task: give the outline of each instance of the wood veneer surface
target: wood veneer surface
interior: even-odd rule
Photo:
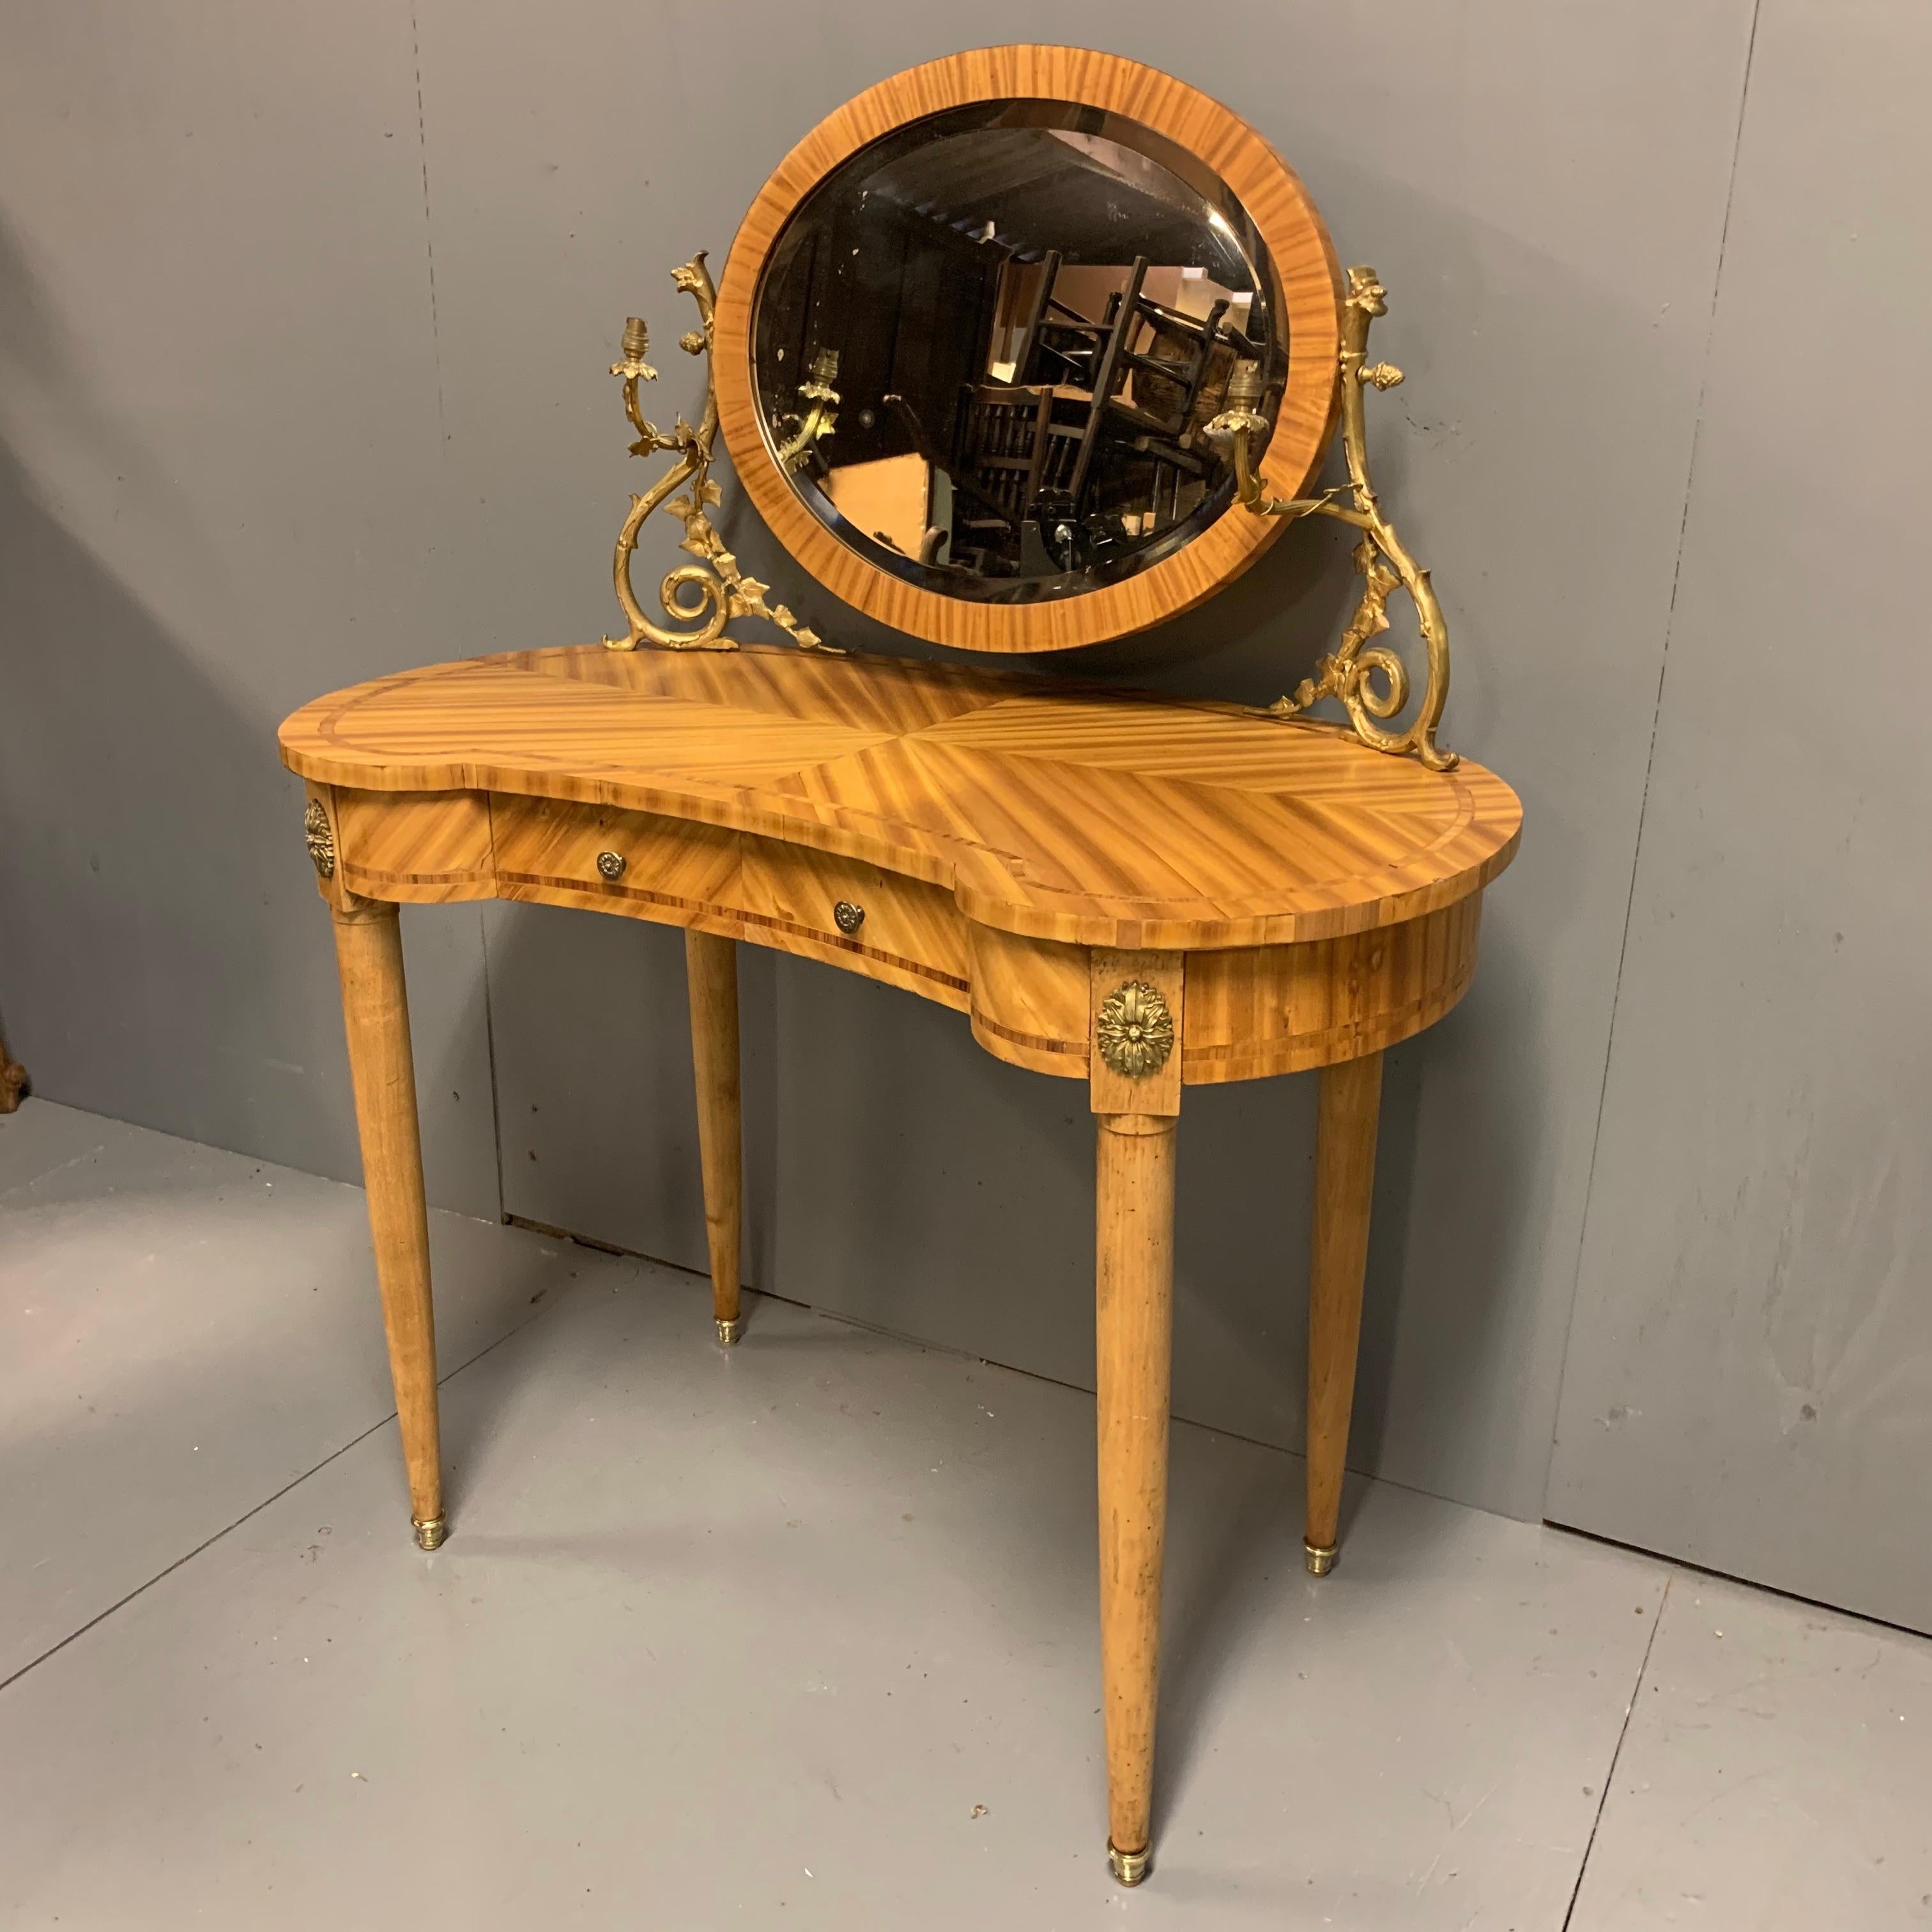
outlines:
[[[1282,944],[1366,931],[1415,918],[1476,892],[1508,864],[1519,838],[1520,804],[1502,780],[1467,760],[1446,774],[1369,750],[1337,728],[1258,718],[1235,710],[905,660],[824,656],[755,646],[729,653],[620,652],[596,645],[520,652],[405,672],[320,698],[291,716],[280,734],[284,763],[312,782],[374,792],[499,792],[626,807],[752,832],[866,862],[949,890],[968,919],[1034,938],[1120,947],[1205,948]]]

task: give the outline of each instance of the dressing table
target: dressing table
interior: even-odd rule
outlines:
[[[1334,1562],[1370,1220],[1382,1053],[1447,1012],[1474,973],[1483,891],[1514,853],[1521,812],[1504,782],[1436,744],[1449,668],[1443,614],[1370,484],[1363,392],[1401,380],[1366,353],[1384,292],[1366,269],[1343,275],[1303,187],[1261,136],[1201,94],[1128,61],[1070,50],[1016,46],[941,60],[867,91],[801,142],[754,203],[715,290],[701,256],[676,274],[698,316],[682,346],[712,368],[702,419],[661,432],[640,412],[650,333],[632,317],[616,366],[638,454],[673,459],[621,526],[614,568],[625,634],[406,671],[316,700],[282,726],[282,758],[306,782],[305,836],[334,924],[372,1226],[417,1541],[433,1550],[446,1537],[424,1200],[398,908],[488,897],[594,910],[685,929],[715,1321],[722,1346],[740,1341],[737,946],[746,942],[820,960],[956,1010],[988,1052],[1042,1075],[1085,1082],[1096,1124],[1100,1585],[1111,1864],[1128,1885],[1148,1874],[1168,1426],[1175,1133],[1186,1087],[1313,1070],[1321,1078],[1311,1281],[1306,1545],[1318,1574]],[[1083,687],[965,665],[843,654],[740,568],[710,520],[713,439],[722,432],[739,480],[794,559],[832,596],[919,638],[985,653],[1066,648],[1147,626],[1208,597],[1299,516],[1338,517],[1360,531],[1360,604],[1340,643],[1294,693],[1265,710]],[[653,620],[630,582],[638,530],[660,508],[682,519],[689,562],[669,574]],[[1421,689],[1380,637],[1397,591],[1413,599],[1427,670]],[[1348,483],[1304,496],[1340,424]],[[783,641],[739,643],[728,626],[767,620]]]

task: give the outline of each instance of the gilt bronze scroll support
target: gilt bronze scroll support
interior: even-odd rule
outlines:
[[[610,649],[632,650],[644,644],[672,650],[734,650],[737,641],[726,634],[728,624],[742,615],[763,618],[790,634],[802,649],[833,650],[784,604],[767,603],[768,585],[746,574],[709,518],[708,510],[723,500],[720,488],[710,477],[719,412],[710,363],[713,336],[714,285],[702,251],[672,273],[676,286],[695,300],[701,326],[681,336],[679,346],[688,354],[706,357],[706,401],[696,427],[678,416],[669,432],[662,431],[640,414],[639,384],[656,380],[657,372],[646,362],[650,333],[643,317],[628,317],[621,344],[622,358],[610,371],[622,380],[625,412],[638,434],[629,451],[638,457],[675,451],[675,463],[644,494],[634,496],[617,540],[614,562],[614,587],[628,624],[627,636],[604,639]],[[670,570],[661,583],[659,596],[669,625],[658,625],[646,616],[631,584],[631,562],[641,526],[660,506],[684,524],[686,533],[679,547],[700,560]]]
[[[1282,499],[1268,496],[1253,466],[1251,441],[1269,427],[1261,412],[1258,364],[1244,363],[1229,381],[1228,409],[1208,425],[1209,434],[1232,440],[1238,500],[1252,514],[1294,518],[1319,514],[1348,524],[1363,532],[1353,558],[1365,587],[1337,649],[1318,659],[1314,676],[1265,709],[1267,715],[1286,718],[1299,715],[1324,696],[1337,698],[1362,741],[1380,752],[1412,754],[1430,770],[1450,770],[1457,756],[1438,746],[1435,735],[1449,688],[1450,664],[1447,625],[1426,570],[1416,563],[1384,513],[1370,479],[1366,446],[1364,390],[1391,388],[1403,380],[1402,371],[1388,363],[1367,363],[1366,344],[1372,320],[1386,312],[1386,292],[1371,268],[1349,268],[1340,350],[1343,442],[1348,484],[1312,498]],[[1411,692],[1408,668],[1394,650],[1370,641],[1389,628],[1387,600],[1398,587],[1408,592],[1426,653],[1427,682],[1414,718],[1405,730],[1391,731],[1382,724],[1405,709]]]

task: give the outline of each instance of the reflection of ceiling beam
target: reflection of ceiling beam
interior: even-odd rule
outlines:
[[[1082,145],[1060,139],[1054,130],[988,128],[930,143],[899,158],[865,182],[864,194],[882,197],[964,236],[978,236],[991,221],[993,244],[1023,258],[1035,258],[1052,248],[1094,262],[1144,254],[1170,265],[1213,267],[1226,264],[1227,254],[1204,224],[1204,208],[1184,185],[1150,163],[1136,169],[1142,182],[1130,181]],[[1172,184],[1168,193],[1150,192],[1156,182]]]

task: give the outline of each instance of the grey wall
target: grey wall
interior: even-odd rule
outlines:
[[[1932,331],[1932,244],[1923,191],[1932,163],[1923,99],[1932,60],[1932,20],[1922,8],[1765,1],[1756,42],[1643,830],[1550,1504],[1560,1519],[1910,1624],[1932,1629],[1932,777],[1923,739],[1932,696],[1921,585],[1932,381],[1918,348]]]
[[[0,12],[0,1008],[10,1044],[50,1097],[338,1176],[358,1172],[328,932],[297,840],[300,793],[274,760],[274,727],[291,706],[328,686],[450,655],[448,472],[440,449],[412,44],[406,9],[373,0],[316,10],[208,3],[140,8],[9,3]],[[433,1184],[442,1202],[494,1213],[496,1193],[477,910],[414,920],[408,946]]]
[[[278,716],[318,690],[413,662],[596,636],[610,625],[608,547],[634,473],[606,368],[625,313],[652,316],[666,416],[697,394],[668,269],[700,245],[721,261],[742,209],[790,142],[859,87],[962,43],[957,9],[858,4],[545,7],[362,0],[320,13],[176,2],[141,10],[14,3],[0,70],[6,578],[0,746],[0,1014],[44,1093],[336,1174],[355,1168],[329,958],[272,736]],[[1447,740],[1509,777],[1530,814],[1523,855],[1492,896],[1478,984],[1462,1010],[1390,1060],[1356,1460],[1404,1482],[1523,1516],[1541,1510],[1745,88],[1754,4],[1069,4],[1052,30],[1160,64],[1227,100],[1290,155],[1350,259],[1372,262],[1394,295],[1376,344],[1411,380],[1374,406],[1373,452],[1386,497],[1437,578],[1457,640]],[[783,1292],[1078,1382],[1088,1376],[1090,1186],[1083,1096],[979,1054],[951,1015],[796,962],[747,973],[759,1276]],[[676,936],[510,908],[412,916],[410,957],[434,1191],[682,1259],[698,1252]],[[1311,1088],[1292,1081],[1190,1097],[1183,1143],[1178,1401],[1184,1413],[1277,1442],[1298,1436]],[[1274,696],[1330,638],[1348,599],[1345,544],[1298,530],[1228,595],[1164,632],[1043,666],[1245,699]],[[866,648],[904,648],[816,594],[736,502],[726,521],[745,556],[829,634]],[[976,41],[1037,36],[1038,8],[989,0],[971,14]],[[501,1193],[488,1111],[491,1033],[502,1133]],[[1808,554],[1817,581],[1846,580],[1822,545]]]

